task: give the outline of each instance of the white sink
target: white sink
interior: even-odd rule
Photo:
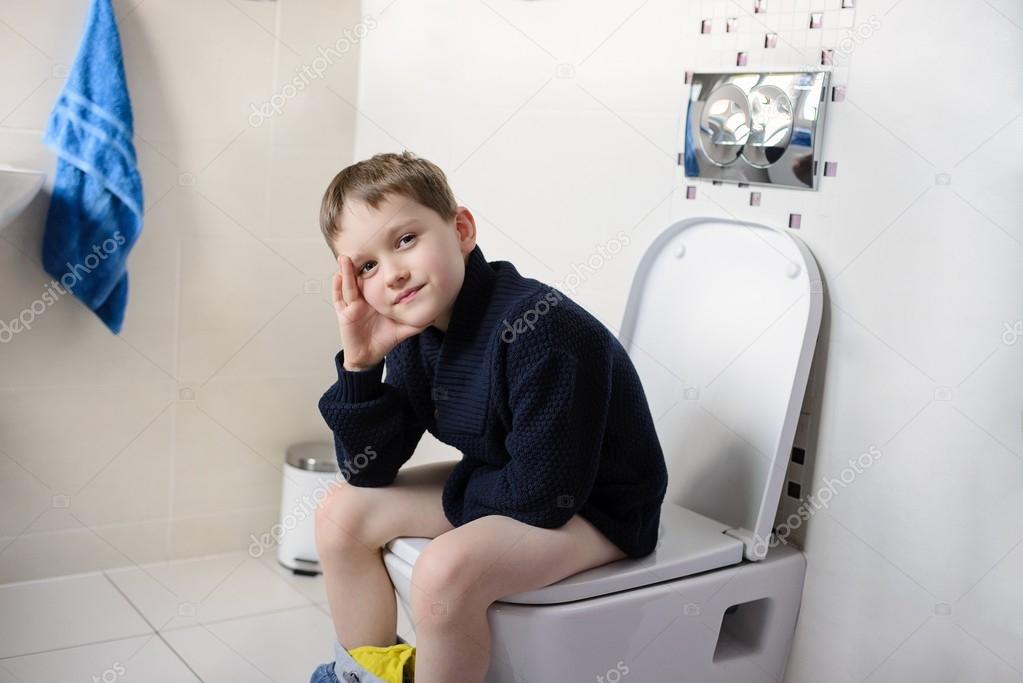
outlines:
[[[0,169],[0,231],[7,227],[33,199],[43,186],[46,178],[46,173],[37,171],[18,169]]]

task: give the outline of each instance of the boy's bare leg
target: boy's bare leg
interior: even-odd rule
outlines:
[[[394,588],[383,562],[382,547],[392,539],[403,536],[433,538],[452,529],[443,512],[441,494],[449,473],[458,460],[410,467],[400,470],[394,482],[387,487],[355,487],[343,482],[333,487],[315,511],[315,537],[331,614],[338,642],[348,650],[364,645],[389,646],[395,644],[397,609]]]
[[[502,515],[490,515],[478,518],[435,538],[420,555],[413,569],[412,602],[417,630],[416,683],[481,683],[489,670],[491,656],[501,656],[491,648],[491,632],[487,616],[488,606],[502,597],[546,586],[579,572],[625,558],[626,554],[605,537],[585,518],[576,514],[562,527],[551,529],[535,527]]]

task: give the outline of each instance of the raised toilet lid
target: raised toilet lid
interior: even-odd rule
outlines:
[[[625,559],[578,573],[552,585],[502,598],[499,602],[523,604],[553,604],[592,598],[674,579],[739,563],[742,559],[742,542],[725,534],[726,526],[701,515],[671,503],[665,503],[662,507],[658,546],[652,554],[640,559]],[[411,577],[411,569],[419,555],[431,539],[411,537],[393,539],[386,547],[408,566],[401,571],[406,581]]]
[[[701,217],[678,221],[658,236],[642,257],[632,284],[619,337],[639,373],[668,467],[667,500],[728,526],[728,533],[743,542],[744,558],[757,562],[766,556],[792,449],[823,310],[823,284],[811,252],[792,232],[750,222]]]

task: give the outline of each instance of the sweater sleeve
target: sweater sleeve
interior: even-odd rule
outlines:
[[[512,426],[505,438],[505,446],[510,459],[501,469],[479,469],[467,485],[464,502],[462,524],[485,515],[502,514],[538,527],[555,528],[563,525],[582,508],[591,493],[598,470],[609,402],[610,374],[598,362],[584,366],[569,351],[550,349],[536,355],[519,370],[510,362],[508,402],[512,415]]]
[[[351,371],[344,368],[344,349],[334,356],[338,379],[319,399],[318,408],[326,423],[333,431],[336,455],[342,475],[350,485],[364,487],[386,486],[393,482],[400,468],[412,455],[426,428],[416,415],[404,385],[405,373],[401,360],[394,351],[374,366],[360,371]],[[385,361],[387,365],[387,378],[381,382]]]

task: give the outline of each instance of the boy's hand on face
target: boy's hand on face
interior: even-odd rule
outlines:
[[[333,303],[337,316],[342,346],[345,358],[344,368],[348,370],[364,370],[379,363],[385,355],[406,338],[423,331],[426,327],[417,327],[398,322],[381,314],[366,301],[359,288],[353,264],[347,256],[341,255],[338,259],[340,270],[333,277]]]

